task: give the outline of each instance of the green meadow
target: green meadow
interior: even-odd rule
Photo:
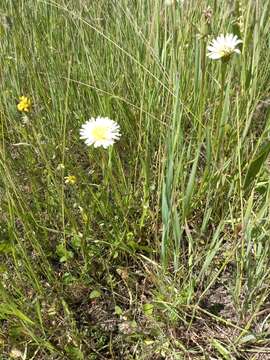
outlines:
[[[270,359],[270,65],[270,0],[190,0],[178,1],[148,0],[0,0],[0,360],[18,359],[23,360],[264,360]],[[107,149],[93,141],[87,146],[79,131],[90,118],[109,118],[119,126],[120,134]],[[222,34],[232,34],[242,41],[231,48],[226,45],[212,59],[209,47]],[[89,135],[103,140],[106,128],[99,128]]]

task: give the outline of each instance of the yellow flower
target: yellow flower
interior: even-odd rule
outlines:
[[[20,102],[18,103],[17,108],[19,111],[24,112],[29,112],[31,108],[31,106],[32,104],[30,99],[25,96],[20,96],[22,97],[19,97]]]
[[[68,176],[67,176],[63,179],[65,179],[65,183],[67,184],[74,185],[77,181],[77,180],[76,176],[70,175]]]

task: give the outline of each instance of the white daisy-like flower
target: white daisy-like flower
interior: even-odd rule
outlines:
[[[166,6],[170,6],[174,4],[174,3],[183,4],[184,2],[184,0],[165,0],[165,4]]]
[[[174,0],[165,0],[165,4],[166,6],[170,6],[174,4]]]
[[[184,0],[165,0],[165,4],[166,6],[170,6],[174,4],[183,4]]]
[[[112,120],[107,117],[98,117],[96,118],[92,118],[88,120],[85,124],[83,124],[80,130],[80,138],[83,139],[88,146],[92,145],[96,148],[102,146],[103,148],[107,148],[111,145],[121,137],[120,130],[120,126],[116,122]]]
[[[207,55],[210,58],[214,60],[219,59],[226,58],[224,59],[228,58],[234,53],[240,54],[240,50],[237,47],[238,44],[242,43],[242,39],[241,41],[236,35],[230,34],[225,35],[225,36],[222,34],[212,41],[208,47],[207,48],[209,52]]]

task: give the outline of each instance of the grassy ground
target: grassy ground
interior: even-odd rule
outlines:
[[[270,122],[269,21],[270,1],[189,0],[169,6],[158,0],[2,0],[0,4],[1,25],[0,88],[0,200],[0,359],[92,359],[157,359],[270,359],[270,267],[269,218],[270,188],[268,155]],[[79,139],[79,129],[88,118],[99,115],[107,116],[121,124],[122,137],[110,150],[89,148]],[[241,55],[234,55],[227,64],[206,58],[206,46],[212,38],[227,32],[237,34],[242,40]],[[33,105],[29,113],[18,112],[17,103],[21,95],[29,97]],[[76,176],[76,184],[66,183],[65,176]]]

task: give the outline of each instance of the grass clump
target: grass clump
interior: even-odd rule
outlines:
[[[269,151],[269,1],[171,1],[140,0],[136,1],[30,1],[1,2],[1,54],[0,211],[0,353],[3,358],[41,359],[269,359],[269,338],[269,258]],[[111,146],[97,147],[85,145],[79,131],[89,118],[108,117],[118,126]],[[221,34],[234,34],[242,41],[231,51],[226,50],[219,59],[213,60],[206,47]],[[104,126],[91,134],[103,141],[108,129]]]

